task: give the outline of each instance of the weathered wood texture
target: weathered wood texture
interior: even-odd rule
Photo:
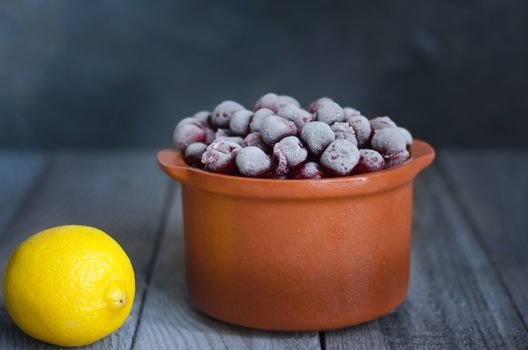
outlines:
[[[13,215],[15,214],[19,207],[28,196],[31,188],[39,179],[46,163],[44,156],[30,153],[12,152],[2,152],[0,155],[0,238],[4,233],[5,227],[10,221]]]
[[[494,268],[498,273],[518,308],[526,326],[528,322],[528,152],[498,151],[494,152],[451,152],[439,160],[452,191],[460,198],[463,211],[490,259]]]
[[[528,345],[528,335],[515,307],[475,234],[459,210],[459,205],[435,167],[421,175],[415,185],[413,240],[411,270],[411,284],[407,301],[391,314],[364,325],[327,333],[325,337],[326,349],[375,349],[399,348],[412,349],[525,349]]]
[[[155,348],[160,349],[305,349],[319,349],[320,345],[317,333],[288,333],[259,331],[227,324],[213,319],[196,310],[190,302],[186,293],[184,282],[183,233],[181,203],[179,192],[174,200],[154,271],[152,282],[146,296],[144,307],[134,348],[139,349]]]
[[[88,347],[92,349],[218,349],[284,349],[319,349],[455,349],[528,349],[527,319],[528,241],[528,153],[450,153],[440,158],[436,165],[420,176],[416,183],[410,291],[407,301],[389,315],[362,325],[325,333],[277,333],[258,331],[226,324],[202,314],[191,305],[185,291],[183,267],[182,218],[179,194],[157,168],[151,153],[69,153],[53,156],[49,162],[38,156],[0,153],[0,272],[4,268],[10,253],[20,242],[33,233],[49,226],[75,223],[100,227],[119,241],[132,259],[136,273],[137,295],[131,316],[118,332]],[[0,296],[0,349],[47,349],[53,347],[31,339],[18,330],[7,315]]]
[[[92,345],[92,349],[129,349],[138,321],[138,313],[145,288],[151,260],[160,230],[159,224],[168,182],[156,166],[152,153],[139,154],[137,153],[61,154],[54,159],[37,186],[32,189],[32,195],[18,212],[2,237],[0,247],[0,270],[3,271],[8,258],[13,249],[23,240],[33,233],[51,226],[67,224],[82,224],[96,226],[113,236],[123,247],[131,259],[136,273],[137,292],[134,306],[131,316],[120,330],[112,335]],[[0,348],[5,349],[30,348],[52,348],[25,335],[13,324],[0,299]]]

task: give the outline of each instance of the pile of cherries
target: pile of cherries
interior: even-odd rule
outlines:
[[[412,144],[413,138],[408,130],[398,126],[387,116],[377,117],[369,120],[356,109],[348,107],[343,108],[330,98],[324,97],[310,103],[307,110],[301,108],[299,102],[290,96],[267,93],[256,102],[254,112],[233,101],[225,101],[216,106],[213,112],[202,111],[180,121],[174,130],[174,144],[183,153],[187,164],[213,172],[251,177],[282,179],[317,179],[335,176],[344,176],[376,171],[396,166],[406,161],[409,157],[408,147]]]

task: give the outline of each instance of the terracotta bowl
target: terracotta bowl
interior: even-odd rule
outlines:
[[[408,287],[411,231],[413,180],[418,173],[432,162],[435,153],[431,146],[417,139],[411,148],[411,159],[399,167],[368,174],[319,180],[275,180],[247,178],[210,173],[186,165],[179,152],[172,150],[161,150],[157,157],[163,171],[182,184],[187,287],[192,302],[200,309],[211,316],[238,325],[269,330],[294,331],[309,331],[339,328],[360,323],[380,317],[400,305],[405,299]]]

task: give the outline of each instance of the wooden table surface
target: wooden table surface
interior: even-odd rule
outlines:
[[[2,274],[10,254],[19,243],[35,232],[51,226],[66,224],[80,224],[96,226],[111,234],[125,249],[132,261],[136,272],[137,292],[131,315],[119,331],[87,348],[96,349],[401,349],[528,349],[528,151],[442,151],[433,166],[420,175],[415,184],[411,278],[409,294],[405,303],[389,315],[362,325],[329,332],[283,333],[259,331],[226,324],[203,315],[191,305],[186,294],[183,271],[182,224],[179,187],[163,175],[155,163],[154,152],[64,152],[41,154],[2,151],[0,155],[0,270]],[[47,349],[53,347],[34,340],[22,333],[10,320],[0,295],[0,349]]]

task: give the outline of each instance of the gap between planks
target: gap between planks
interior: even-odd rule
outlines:
[[[142,296],[140,306],[138,313],[138,317],[132,339],[131,345],[129,349],[134,349],[135,346],[144,308],[152,278],[154,268],[156,264],[164,234],[166,230],[165,230],[169,217],[170,211],[172,204],[176,198],[175,194],[176,192],[176,185],[174,181],[170,181],[163,201],[162,212],[156,232],[155,244],[147,267],[145,282],[145,291]]]

